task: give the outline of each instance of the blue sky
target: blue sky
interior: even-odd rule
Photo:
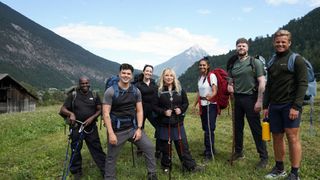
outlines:
[[[38,0],[0,0],[5,4],[41,25],[68,39],[95,54],[118,63],[131,63],[136,68],[140,69],[146,64],[158,65],[194,45],[199,45],[211,55],[217,55],[225,53],[234,48],[236,39],[240,37],[251,38],[270,35],[293,19],[302,17],[315,8],[320,6],[320,0],[231,0],[227,1],[211,0],[54,0],[50,1]]]

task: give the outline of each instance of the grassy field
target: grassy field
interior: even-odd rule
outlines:
[[[64,126],[63,121],[57,113],[60,106],[39,107],[36,112],[4,114],[0,114],[0,179],[61,179],[67,144],[67,135],[64,134]],[[217,154],[214,161],[207,164],[205,172],[193,174],[181,172],[181,165],[176,154],[172,157],[174,162],[172,175],[173,179],[224,179],[228,180],[233,179],[263,179],[263,177],[272,167],[274,163],[272,147],[272,143],[268,142],[268,149],[270,157],[268,168],[261,170],[255,170],[254,166],[259,160],[247,122],[245,126],[245,136],[244,145],[246,158],[242,160],[234,162],[234,166],[230,166],[227,160],[230,156],[232,141],[232,131],[231,116],[226,108],[218,118],[217,123],[215,145],[216,143]],[[310,130],[309,117],[309,106],[305,106],[301,126],[301,137],[303,149],[303,158],[301,166],[301,179],[320,179],[320,173],[319,169],[320,161],[320,106],[318,97],[315,107],[313,131]],[[136,157],[136,167],[132,167],[131,147],[128,142],[120,154],[117,166],[117,177],[119,180],[132,179],[146,179],[147,172],[145,167],[144,158],[140,157]],[[189,145],[194,159],[199,163],[204,163],[200,154],[203,150],[203,133],[198,115],[194,113],[190,107],[185,120],[185,125],[188,137]],[[83,159],[83,167],[84,179],[101,179],[99,172],[90,155],[85,144],[82,151]],[[100,134],[104,149],[106,149],[106,133],[105,128],[101,127]],[[148,122],[145,130],[149,137],[154,141],[153,136],[154,131]],[[159,179],[168,179],[167,175],[162,173],[160,166],[160,162],[158,161],[159,172],[158,175]],[[285,164],[286,170],[290,170],[290,165],[287,153]],[[190,104],[192,104],[194,99],[194,94],[190,93],[189,96]]]

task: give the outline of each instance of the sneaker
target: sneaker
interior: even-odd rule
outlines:
[[[243,153],[244,152],[238,153],[236,152],[232,155],[231,160],[233,161],[238,160],[246,158],[245,157]]]
[[[262,169],[266,168],[266,167],[268,163],[268,159],[261,159],[256,166],[256,169]]]
[[[279,170],[275,165],[270,172],[264,177],[267,179],[275,179],[285,177],[287,175],[285,171],[283,170]]]
[[[299,176],[294,175],[296,174],[290,173],[289,172],[289,176],[288,174],[287,180],[300,180]]]
[[[147,180],[158,180],[157,175],[156,173],[148,173],[147,178]]]

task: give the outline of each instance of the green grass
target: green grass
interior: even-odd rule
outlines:
[[[60,106],[39,107],[35,112],[4,114],[0,114],[0,179],[61,179],[67,143],[67,135],[64,134],[64,126],[63,121],[57,113]],[[181,165],[175,152],[173,158],[173,168],[172,177],[175,179],[208,179],[263,179],[263,177],[272,167],[274,163],[272,143],[268,142],[268,149],[270,158],[268,168],[263,170],[255,170],[254,167],[259,159],[256,151],[251,133],[246,122],[244,136],[245,159],[240,161],[235,161],[233,166],[230,166],[227,160],[230,156],[232,140],[231,116],[226,108],[218,118],[217,123],[215,145],[216,143],[217,154],[213,162],[207,164],[205,172],[193,174],[188,173],[184,174],[181,171]],[[316,109],[314,115],[314,129],[310,133],[309,122],[309,106],[305,106],[301,128],[301,138],[303,150],[303,157],[301,165],[301,179],[319,179],[320,175],[319,167],[320,163],[320,112],[319,103],[316,103]],[[136,163],[136,167],[132,167],[131,146],[128,142],[121,153],[117,163],[117,177],[119,180],[130,179],[145,179],[147,174],[143,157],[135,157]],[[185,121],[185,126],[188,138],[190,150],[195,160],[199,163],[203,163],[202,157],[199,155],[203,149],[203,134],[199,116],[193,112],[190,105]],[[85,144],[82,151],[84,179],[100,179],[99,172],[88,151]],[[100,131],[100,135],[104,150],[106,148],[106,132],[104,127]],[[153,134],[154,130],[148,122],[145,130],[149,137],[154,141]],[[168,179],[167,175],[162,173],[160,167],[160,162],[158,161],[159,179]],[[290,165],[287,153],[285,164],[286,170],[290,170]],[[190,104],[193,104],[194,94],[190,93],[189,96]]]

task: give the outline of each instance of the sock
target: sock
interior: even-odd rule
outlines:
[[[283,161],[276,161],[276,166],[278,170],[283,171],[284,169],[284,165]]]
[[[296,176],[298,176],[298,169],[300,168],[291,167],[291,173],[295,175]]]

